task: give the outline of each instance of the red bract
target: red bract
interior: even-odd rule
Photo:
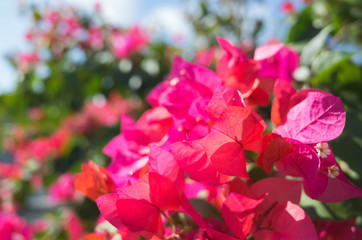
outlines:
[[[170,152],[163,149],[154,145],[151,149],[149,156],[149,172],[155,172],[170,179],[172,181],[178,184],[181,189],[184,184],[185,178],[184,173],[180,168],[173,156]]]
[[[89,161],[88,164],[82,164],[82,172],[75,175],[74,178],[74,185],[75,189],[81,192],[91,199],[95,201],[99,196],[109,193],[114,192],[115,189],[115,185],[109,173],[103,168],[95,164],[91,161]]]
[[[97,204],[104,218],[110,222],[114,226],[118,228],[125,225],[130,230],[139,234],[147,238],[150,238],[155,235],[156,236],[162,237],[164,232],[164,227],[161,221],[161,212],[167,210],[178,210],[181,204],[181,191],[176,184],[168,178],[157,173],[151,173],[147,174],[134,184],[124,188],[118,189],[116,193],[104,195],[97,199]]]
[[[259,152],[260,148],[260,142],[262,133],[265,127],[265,123],[257,114],[246,108],[234,107],[227,107],[211,129],[209,134],[205,138],[191,142],[181,142],[175,143],[172,147],[172,152],[176,160],[179,164],[193,179],[206,182],[212,184],[225,182],[227,180],[226,176],[237,176],[247,178],[246,165],[243,149]]]
[[[256,88],[258,86],[258,82],[256,80],[258,73],[258,65],[254,60],[250,60],[239,48],[233,45],[227,40],[222,38],[218,38],[218,42],[223,50],[223,55],[219,62],[218,61],[217,70],[218,74],[220,75],[225,85],[239,90],[245,98],[249,97]]]
[[[266,178],[252,185],[249,189],[245,188],[241,189],[241,194],[246,194],[246,196],[240,195],[232,192],[225,200],[222,210],[223,217],[228,225],[239,238],[244,239],[248,233],[251,233],[255,239],[317,239],[312,223],[309,217],[305,214],[303,210],[294,203],[298,203],[301,195],[301,184],[297,181],[292,181],[279,178]]]
[[[275,84],[274,89],[274,98],[271,111],[271,119],[273,123],[277,126],[283,123],[283,121],[289,109],[289,105],[290,99],[296,92],[296,91],[290,82],[281,80],[277,80]]]
[[[282,204],[277,205],[270,210],[266,215],[261,215],[259,219],[256,219],[258,229],[253,235],[256,240],[274,239],[287,240],[304,240],[306,239],[315,240],[319,239],[316,233],[312,222],[309,216],[305,213],[301,207],[288,201]]]
[[[281,44],[268,45],[257,48],[255,52],[254,60],[250,60],[238,47],[234,46],[225,39],[219,38],[218,41],[224,51],[224,56],[219,60],[217,71],[222,78],[225,85],[238,89],[250,105],[257,104],[257,105],[266,106],[268,105],[270,96],[273,90],[275,80],[281,80],[292,81],[293,79],[292,74],[299,64],[299,57],[295,51]]]
[[[246,239],[247,234],[249,233],[252,227],[256,209],[263,199],[254,199],[243,196],[235,193],[231,193],[225,201],[222,209],[222,213],[226,223],[235,234],[241,239]]]
[[[191,178],[197,181],[205,182],[211,184],[218,184],[227,182],[229,176],[222,174],[218,171],[212,166],[204,148],[205,140],[201,139],[196,141],[190,142],[178,142],[172,145],[172,153],[179,165],[185,172],[189,174],[190,178]]]
[[[256,152],[260,152],[260,144],[261,136],[265,128],[265,123],[256,113],[246,108],[234,107],[228,107],[220,116],[211,130],[205,141],[205,150],[212,164],[223,174],[248,178],[246,171],[243,150],[248,150]]]
[[[229,183],[228,192],[235,193],[243,195],[249,198],[258,199],[263,197],[263,201],[259,205],[257,211],[259,212],[263,212],[269,209],[273,204],[278,203],[282,203],[288,201],[298,204],[300,200],[301,192],[302,190],[300,181],[296,181],[273,177],[269,177],[261,180],[251,185],[252,186],[248,185],[240,179],[235,178],[234,180]]]
[[[257,160],[258,165],[262,168],[268,173],[270,173],[272,169],[274,163],[276,163],[282,160],[285,156],[293,151],[293,145],[291,144],[287,141],[283,139],[280,135],[272,133],[268,133],[263,136],[262,143],[262,150]]]
[[[206,107],[205,112],[210,116],[213,121],[216,121],[220,116],[225,109],[229,106],[245,107],[245,104],[242,96],[240,92],[236,89],[225,86],[219,86],[215,91],[210,101]]]
[[[161,141],[167,134],[169,130],[172,126],[173,122],[170,115],[165,108],[161,107],[157,107],[152,109],[145,112],[138,121],[134,124],[128,121],[126,125],[122,127],[122,131],[127,141],[137,142],[138,143],[145,146],[152,143],[157,143]]]

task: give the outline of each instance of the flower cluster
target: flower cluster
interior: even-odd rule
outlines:
[[[361,230],[353,227],[354,219],[340,222],[313,221],[299,205],[302,189],[311,198],[323,202],[338,202],[357,197],[362,197],[362,190],[350,183],[344,175],[327,142],[337,138],[344,128],[346,115],[344,107],[340,99],[327,92],[315,89],[298,90],[294,88],[292,73],[298,67],[299,56],[294,50],[282,44],[271,44],[257,48],[253,60],[226,39],[218,38],[223,54],[217,65],[217,73],[203,67],[188,62],[179,57],[175,57],[169,77],[151,91],[147,99],[152,108],[144,113],[137,121],[126,115],[122,119],[121,133],[109,142],[104,151],[112,160],[111,164],[105,169],[90,162],[82,167],[83,171],[75,176],[75,187],[91,199],[95,200],[102,216],[93,234],[86,235],[85,239],[138,239],[138,235],[148,239],[246,239],[252,236],[256,239],[316,239],[332,235],[335,228],[330,226],[344,226],[344,232],[354,240],[361,236]],[[251,171],[259,167],[265,171],[265,176],[258,180],[251,178]],[[272,94],[273,98],[270,118],[262,114],[261,107],[268,105]],[[208,215],[202,212],[202,208],[209,208]]]
[[[123,59],[129,57],[133,54],[141,51],[149,44],[150,38],[147,32],[138,26],[134,26],[129,29],[121,29],[115,26],[108,24],[104,24],[97,10],[96,10],[94,19],[83,19],[83,16],[76,13],[76,9],[63,6],[56,10],[48,9],[44,11],[34,11],[34,17],[35,22],[31,30],[26,33],[25,38],[31,43],[34,48],[34,52],[24,53],[17,53],[14,59],[16,66],[21,72],[26,73],[32,68],[37,66],[43,61],[49,60],[49,55],[54,59],[59,59],[70,53],[72,49],[76,49],[86,54],[91,54],[95,51],[106,51],[111,53],[116,59]]]

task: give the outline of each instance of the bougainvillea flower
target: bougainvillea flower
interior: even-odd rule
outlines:
[[[326,142],[339,136],[343,129],[345,124],[345,111],[342,103],[339,98],[320,90],[304,90],[293,95],[290,99],[290,108],[282,125],[272,131],[281,135],[290,143],[294,145],[294,151],[286,156],[281,162],[277,164],[278,169],[285,174],[297,177],[303,177],[305,191],[312,198],[327,202],[336,202],[355,197],[360,197],[362,192],[360,189],[350,183],[345,177],[335,159],[331,150]],[[306,116],[305,112],[309,113]]]
[[[306,194],[312,198],[324,202],[338,202],[357,197],[362,197],[362,190],[352,184],[347,180],[337,162],[336,162],[332,151],[330,149],[330,154],[325,158],[319,157],[316,150],[311,146],[292,139],[285,138],[286,141],[293,145],[293,151],[284,157],[282,161],[277,162],[276,165],[279,171],[287,175],[303,178],[303,183]]]
[[[120,189],[115,193],[104,195],[97,199],[97,205],[101,212],[102,216],[117,228],[125,226],[130,230],[147,238],[150,238],[155,235],[156,236],[162,237],[164,232],[164,227],[161,219],[161,215],[160,211],[171,210],[178,210],[181,204],[182,192],[175,183],[166,177],[154,172],[145,175],[134,184]]]
[[[332,140],[339,136],[344,128],[346,115],[344,107],[340,99],[330,94],[321,91],[317,92],[303,92],[308,95],[303,100],[288,110],[284,123],[272,131],[286,138],[295,139],[307,144],[312,144]]]
[[[253,235],[256,240],[274,239],[287,240],[293,239],[296,240],[306,240],[304,239],[317,240],[318,238],[313,223],[309,216],[305,213],[303,209],[296,204],[288,201],[282,204],[278,204],[270,208],[269,211],[264,212],[264,214],[258,215],[255,219],[256,225],[256,229]]]
[[[82,164],[82,173],[77,173],[74,177],[74,185],[75,189],[81,192],[91,199],[95,201],[98,197],[105,194],[114,192],[115,188],[115,184],[112,179],[110,175],[104,168],[99,166],[95,164],[91,161],[89,161],[88,164]]]
[[[241,51],[238,47],[233,45],[227,40],[223,38],[218,38],[219,45],[220,45],[223,51],[223,55],[219,61],[217,65],[217,72],[221,77],[225,85],[239,90],[245,98],[249,96],[254,90],[257,86],[256,78],[258,74],[258,67],[257,63],[253,60],[249,59],[246,54]]]
[[[283,123],[283,121],[289,109],[289,103],[290,99],[296,92],[295,88],[293,86],[290,82],[281,80],[277,80],[275,83],[274,90],[274,98],[271,111],[271,119],[273,123],[277,126]]]
[[[238,47],[233,45],[225,39],[218,38],[218,42],[223,49],[224,53],[218,64],[217,71],[223,80],[225,85],[238,89],[246,100],[250,105],[255,104],[263,106],[267,106],[269,102],[269,99],[274,87],[274,83],[276,79],[281,79],[290,80],[292,73],[298,65],[298,57],[297,53],[281,44],[274,46],[263,46],[257,49],[255,53],[254,59],[249,59]]]
[[[298,181],[293,181],[280,178],[267,178],[257,182],[249,187],[240,188],[238,193],[233,192],[228,195],[222,208],[222,213],[225,221],[238,238],[245,239],[248,233],[252,234],[255,239],[315,239],[315,231],[310,219],[301,208],[296,205],[300,201],[301,191],[301,183]],[[302,231],[307,231],[304,233],[299,233]],[[299,238],[297,236],[301,234]]]
[[[297,205],[291,202],[278,203],[276,202],[264,211],[257,210],[259,205],[263,199],[258,200],[246,197],[232,192],[225,201],[222,211],[225,221],[234,233],[241,239],[245,239],[248,233],[251,233],[255,239],[259,240],[270,239],[318,239],[312,222],[308,215]]]
[[[172,147],[172,152],[176,160],[184,171],[188,173],[190,177],[196,180],[201,180],[210,184],[221,183],[225,181],[225,176],[238,176],[244,178],[248,178],[243,149],[260,152],[261,135],[265,128],[265,123],[257,114],[246,108],[236,107],[227,107],[216,122],[211,129],[209,134],[204,138],[199,140],[187,142],[181,142],[175,143]]]
[[[256,48],[254,56],[254,60],[260,64],[260,68],[258,76],[260,78],[271,78],[277,80],[293,81],[293,73],[299,65],[299,56],[297,52],[291,48],[286,46],[283,44],[269,44]]]

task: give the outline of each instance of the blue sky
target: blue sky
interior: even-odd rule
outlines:
[[[4,58],[5,54],[29,49],[24,37],[24,33],[29,29],[30,24],[30,17],[24,14],[20,14],[19,7],[21,3],[37,3],[35,4],[50,3],[55,4],[65,2],[79,7],[86,10],[91,10],[96,2],[100,2],[102,6],[103,15],[111,22],[118,25],[126,26],[138,23],[142,25],[155,27],[166,36],[173,36],[180,34],[187,37],[184,42],[192,41],[192,33],[191,28],[184,18],[183,13],[185,9],[185,2],[191,1],[177,0],[21,0],[4,0],[0,2],[0,30],[2,34],[0,42],[0,93],[7,92],[14,88],[16,81],[16,75],[14,71]],[[264,43],[273,36],[280,36],[280,23],[285,18],[280,12],[280,4],[283,0],[266,0],[264,5],[258,4],[258,1],[250,0],[248,8],[248,17],[251,21],[256,18],[263,18],[267,24],[260,43]]]
[[[17,1],[0,1],[0,29],[1,33],[0,48],[0,93],[11,90],[13,88],[16,76],[10,66],[4,58],[4,55],[13,51],[17,49],[21,49],[25,48],[24,32],[25,32],[29,25],[28,20],[26,17],[19,14]]]

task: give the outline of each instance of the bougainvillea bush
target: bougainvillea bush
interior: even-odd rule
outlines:
[[[104,149],[104,153],[111,157],[112,163],[105,169],[91,162],[83,165],[83,171],[75,175],[75,188],[97,202],[101,215],[94,232],[85,236],[86,239],[112,239],[119,235],[124,239],[137,239],[141,236],[146,239],[251,239],[334,239],[336,229],[329,226],[333,225],[344,230],[338,233],[356,239],[362,237],[360,228],[356,227],[353,219],[344,221],[314,220],[298,205],[303,192],[307,197],[323,203],[339,202],[352,198],[362,197],[362,190],[350,183],[337,162],[328,142],[338,137],[343,130],[346,118],[345,109],[340,98],[319,89],[295,89],[291,75],[298,65],[299,55],[292,49],[282,44],[271,44],[257,48],[253,59],[249,59],[245,54],[227,40],[218,38],[223,54],[217,65],[217,73],[186,61],[176,56],[167,79],[152,90],[147,99],[152,106],[136,122],[126,115],[122,120],[121,133],[110,141]],[[260,106],[267,106],[273,93],[271,116],[258,114]],[[266,173],[257,178],[252,172],[260,168]]]

